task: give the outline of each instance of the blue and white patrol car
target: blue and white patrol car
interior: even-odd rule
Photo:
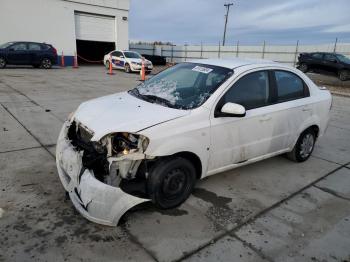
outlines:
[[[110,61],[112,64],[112,68],[115,69],[121,69],[126,70],[124,71],[128,73],[133,72],[140,72],[142,67],[142,57],[139,53],[131,51],[126,51],[114,50],[116,51],[112,51],[104,56],[104,64],[108,69],[110,66]],[[145,59],[145,69],[147,73],[151,72],[153,68],[153,65],[151,61]]]

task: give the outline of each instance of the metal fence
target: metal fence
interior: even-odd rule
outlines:
[[[238,42],[234,45],[229,46],[215,45],[166,45],[140,44],[130,43],[129,48],[142,54],[153,55],[158,55],[166,57],[167,62],[180,62],[192,59],[217,58],[235,58],[240,57],[245,58],[266,59],[295,66],[299,54],[303,52],[335,52],[350,56],[350,43],[339,43],[337,42],[329,44],[313,45],[300,45],[299,41],[294,45],[269,45],[264,41],[260,46],[254,46],[242,45]]]

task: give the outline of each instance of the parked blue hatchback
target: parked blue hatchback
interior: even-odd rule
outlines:
[[[53,65],[57,63],[57,51],[52,45],[44,43],[28,42],[8,42],[0,46],[0,68],[4,68],[7,65],[33,65],[36,69],[40,67],[46,69],[50,69]]]

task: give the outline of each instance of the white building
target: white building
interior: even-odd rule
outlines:
[[[24,41],[43,42],[51,44],[57,49],[59,54],[64,53],[67,64],[72,64],[74,53],[76,52],[81,56],[90,60],[102,60],[104,54],[113,49],[128,49],[128,24],[129,4],[130,0],[0,0],[0,44],[11,41]]]

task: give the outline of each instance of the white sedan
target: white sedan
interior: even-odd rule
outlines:
[[[158,207],[164,209],[173,208],[183,203],[190,195],[197,180],[215,174],[281,154],[285,154],[291,159],[297,162],[302,162],[308,159],[312,153],[316,140],[323,135],[328,124],[332,101],[329,91],[318,87],[304,74],[298,70],[282,64],[267,61],[237,59],[239,60],[200,60],[178,64],[158,74],[130,91],[110,95],[83,103],[69,118],[64,124],[57,143],[57,164],[59,176],[74,205],[82,215],[92,221],[107,225],[116,225],[123,214],[132,207],[140,203],[151,200]]]
[[[135,72],[140,72],[142,67],[142,57],[139,53],[130,51],[125,51],[115,50],[105,55],[103,60],[105,65],[108,70],[110,66],[110,62],[112,64],[112,68],[117,69],[122,69],[126,72],[128,73]],[[150,73],[153,69],[153,65],[151,61],[144,59],[145,65],[145,69],[146,73]]]

